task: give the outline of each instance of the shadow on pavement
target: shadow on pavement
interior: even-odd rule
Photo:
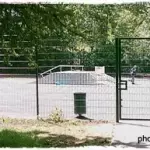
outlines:
[[[120,125],[129,125],[133,126],[146,127],[150,127],[150,125],[145,125],[141,123],[142,124],[134,123],[129,123],[125,122],[121,122],[117,124]]]
[[[122,147],[128,148],[126,147],[130,148],[128,147],[133,148],[150,148],[150,145],[148,144],[142,143],[144,144],[141,143],[139,144],[136,142],[122,143],[124,142],[118,141],[117,140],[113,142],[112,145],[112,146],[116,147],[120,146],[119,147],[121,146]]]
[[[87,120],[91,121],[94,120],[81,115],[79,115],[75,118],[83,120]]]

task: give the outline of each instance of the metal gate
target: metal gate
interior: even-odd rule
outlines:
[[[116,110],[117,118],[116,118],[118,123],[119,120],[150,120],[150,38],[117,38],[116,41],[116,73],[116,104],[117,108]]]

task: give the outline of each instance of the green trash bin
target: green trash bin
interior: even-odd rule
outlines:
[[[82,114],[86,114],[86,93],[74,93],[74,113],[80,115]]]

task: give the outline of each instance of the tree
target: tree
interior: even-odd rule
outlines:
[[[47,64],[53,66],[64,63],[71,64],[73,63],[72,59],[75,58],[83,59],[85,60],[80,62],[83,64],[92,66],[97,65],[115,65],[115,48],[114,41],[115,37],[133,37],[147,34],[150,29],[140,31],[145,28],[143,27],[148,27],[149,21],[149,4],[147,4],[139,5],[141,4],[127,5],[57,5],[42,4],[34,5],[29,4],[23,5],[10,5],[4,4],[0,6],[0,26],[1,34],[0,38],[2,42],[1,43],[1,47],[7,48],[0,51],[5,54],[4,60],[10,66],[14,64],[10,63],[10,59],[9,54],[13,55],[16,59],[23,54],[26,54],[25,58],[31,63],[27,64],[31,66],[35,64],[35,60],[33,56],[35,53],[35,46],[38,46],[38,50],[40,55],[43,53],[47,53],[51,54],[47,56],[43,54],[42,60],[44,59],[43,65]],[[127,62],[129,58],[127,55],[127,51],[124,51],[123,59]],[[8,37],[4,37],[3,35],[9,35]],[[3,41],[11,41],[7,43],[7,44]],[[23,41],[30,41],[27,43],[21,41]],[[12,48],[17,46],[18,49]],[[13,35],[18,35],[16,36],[12,38]],[[61,54],[65,53],[66,55]]]

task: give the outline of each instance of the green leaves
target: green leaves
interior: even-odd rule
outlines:
[[[0,6],[0,25],[1,35],[10,35],[8,40],[14,45],[7,45],[1,44],[1,47],[9,48],[9,50],[5,49],[6,50],[1,51],[6,54],[11,53],[14,57],[24,53],[34,53],[32,46],[38,45],[38,49],[40,53],[44,51],[46,53],[54,52],[54,48],[57,53],[59,53],[62,51],[67,51],[71,56],[71,52],[74,56],[74,51],[85,51],[86,61],[84,61],[85,64],[94,65],[104,64],[104,59],[108,59],[111,60],[112,54],[115,52],[109,49],[110,54],[106,56],[105,54],[101,55],[96,53],[101,51],[101,48],[105,45],[113,45],[115,37],[126,37],[145,36],[149,36],[149,32],[150,12],[149,4],[145,4],[139,5],[140,4],[118,5],[62,5],[64,4],[57,5],[43,4],[33,5],[29,4],[19,5],[10,5],[4,4]],[[19,45],[16,41],[30,41],[30,48],[26,45]],[[124,58],[126,62],[130,60],[127,55],[128,49],[124,54]],[[42,43],[41,41],[46,39],[52,39],[52,40],[47,43]],[[60,46],[60,42],[54,42],[53,39],[58,39],[64,44]],[[6,41],[5,36],[0,36],[1,41]],[[17,52],[13,47],[18,47],[18,50],[21,46],[21,51]],[[29,59],[32,65],[32,60],[33,58],[28,56],[28,61]],[[11,35],[18,35],[14,38],[12,38]],[[6,55],[7,59],[5,58],[8,62],[8,56]],[[113,62],[110,60],[109,64]],[[55,55],[53,58],[56,59]],[[142,50],[139,49],[138,52]],[[98,61],[94,59],[99,59]],[[55,63],[52,64],[56,65]]]

